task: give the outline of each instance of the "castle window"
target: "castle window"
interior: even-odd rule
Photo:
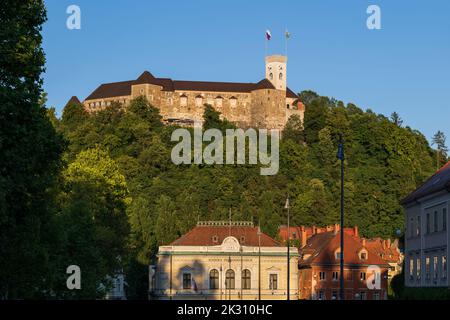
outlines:
[[[230,101],[230,106],[232,107],[236,107],[237,103],[237,99],[235,97],[231,97],[229,101]]]
[[[222,97],[218,96],[218,98],[217,96],[215,100],[216,106],[217,107],[222,107],[222,99],[223,101]]]
[[[271,81],[272,79],[273,81],[273,73],[270,73],[269,77]]]
[[[111,104],[111,102],[109,100],[107,103],[107,106],[110,106]]]
[[[143,94],[144,94],[144,89],[140,89],[140,93]]]
[[[279,80],[282,80],[283,78],[283,74],[281,73],[279,73]]]
[[[180,106],[185,107],[183,106],[187,106],[188,99],[187,96],[183,95],[180,98]]]
[[[203,97],[199,95],[197,96],[196,96],[195,100],[195,104],[197,107],[201,107],[203,103]]]

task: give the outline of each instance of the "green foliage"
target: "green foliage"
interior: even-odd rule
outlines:
[[[41,46],[42,38],[40,33],[42,24],[47,20],[43,1],[37,0],[12,1],[4,0],[0,12],[0,41],[1,45],[0,64],[0,285],[0,298],[35,298],[44,295],[44,290],[53,280],[53,275],[47,271],[51,268],[50,252],[55,246],[55,239],[58,233],[52,205],[53,189],[61,163],[60,158],[64,145],[61,137],[56,133],[45,108],[45,95],[42,95],[42,84],[41,73],[44,69],[45,58]]]
[[[114,160],[124,177],[132,200],[125,205],[130,228],[127,259],[134,268],[127,267],[127,278],[140,279],[139,266],[151,264],[159,244],[168,244],[193,227],[197,220],[227,220],[231,209],[233,219],[252,220],[261,226],[264,232],[276,237],[278,225],[285,223],[286,213],[283,207],[287,193],[291,196],[293,224],[323,225],[339,223],[339,162],[336,157],[339,134],[343,134],[345,142],[345,179],[346,220],[348,225],[359,225],[362,235],[369,237],[393,237],[398,229],[403,230],[403,210],[398,202],[433,172],[434,153],[423,135],[407,127],[402,127],[382,115],[377,115],[369,110],[365,112],[353,104],[345,105],[341,102],[304,91],[306,110],[304,127],[295,116],[288,121],[280,146],[280,172],[274,176],[260,176],[258,166],[242,165],[206,165],[176,166],[171,163],[170,153],[174,143],[169,140],[174,126],[162,126],[158,110],[141,97],[134,100],[126,111],[118,104],[88,115],[79,111],[73,112],[76,125],[70,126],[64,116],[58,128],[70,142],[66,158],[69,162],[68,173],[74,168],[84,167],[82,157],[78,161],[76,166],[71,163],[81,151],[100,146]],[[204,116],[204,128],[217,128],[223,131],[234,126],[210,106],[206,106]],[[95,182],[97,170],[80,170],[75,177],[89,173]],[[129,292],[142,292],[139,288],[131,286]]]
[[[125,178],[120,172],[115,162],[109,157],[108,153],[97,147],[80,152],[75,159],[63,173],[63,190],[59,197],[61,214],[59,218],[65,230],[63,247],[67,250],[62,255],[62,270],[68,263],[80,266],[82,273],[82,289],[69,292],[61,289],[61,295],[66,298],[72,297],[81,298],[103,298],[105,291],[100,289],[107,284],[106,279],[122,268],[121,260],[126,254],[126,240],[129,234],[129,227],[126,212],[126,206],[132,201],[129,197]]]

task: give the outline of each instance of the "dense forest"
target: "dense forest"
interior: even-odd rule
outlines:
[[[227,220],[231,211],[232,220],[251,220],[259,224],[264,232],[276,237],[278,226],[287,220],[283,205],[288,194],[291,200],[292,224],[321,226],[338,222],[339,206],[339,164],[336,154],[339,135],[345,139],[345,181],[346,225],[358,225],[362,235],[369,237],[393,237],[403,232],[403,211],[398,202],[447,160],[444,136],[436,137],[439,151],[433,150],[424,136],[419,132],[403,125],[396,112],[390,118],[310,91],[300,92],[300,99],[306,106],[304,123],[292,116],[283,132],[280,144],[280,170],[276,176],[261,176],[258,165],[174,165],[171,161],[171,133],[178,127],[163,124],[157,106],[153,106],[142,96],[125,106],[114,104],[101,111],[89,115],[80,104],[73,102],[64,107],[61,118],[56,117],[54,108],[47,108],[41,78],[45,60],[41,45],[40,28],[45,19],[45,9],[41,1],[28,0],[18,3],[10,0],[1,13],[2,43],[9,54],[1,55],[0,171],[0,298],[101,298],[109,285],[107,276],[123,269],[127,278],[129,298],[146,298],[148,264],[152,261],[159,245],[169,243],[194,226],[198,220]],[[213,128],[223,130],[234,127],[210,106],[205,106],[204,129]],[[80,266],[82,273],[82,290],[67,291],[66,286],[66,267],[74,264]]]

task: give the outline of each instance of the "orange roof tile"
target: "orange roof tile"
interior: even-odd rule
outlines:
[[[173,246],[209,246],[220,245],[223,241],[223,240],[231,235],[237,239],[241,245],[248,246],[259,246],[258,231],[258,227],[248,226],[224,226],[205,226],[201,225],[195,227],[191,230],[170,244]],[[266,234],[261,232],[260,239],[260,245],[264,247],[276,247],[281,246],[281,244]]]

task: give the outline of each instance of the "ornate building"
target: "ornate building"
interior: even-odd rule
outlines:
[[[291,115],[297,114],[303,121],[304,106],[299,100],[297,95],[287,87],[286,79],[287,57],[279,55],[266,56],[266,78],[256,83],[205,82],[201,81],[182,81],[165,78],[156,78],[150,72],[145,71],[135,80],[102,84],[89,95],[82,103],[89,112],[100,110],[116,102],[126,105],[132,99],[142,95],[147,97],[150,103],[159,108],[164,121],[168,123],[174,123],[190,125],[197,121],[201,123],[205,104],[209,104],[222,114],[222,116],[242,128],[248,127],[274,129],[282,129]]]
[[[157,263],[150,267],[150,299],[189,299],[226,300],[230,299],[257,300],[266,300],[287,299],[287,248],[262,232],[250,222],[199,222],[196,227],[169,245],[160,246],[157,256]],[[294,246],[290,251],[290,299],[298,300],[298,251]]]

